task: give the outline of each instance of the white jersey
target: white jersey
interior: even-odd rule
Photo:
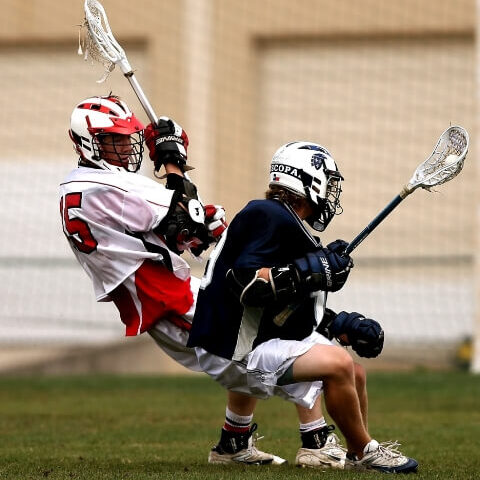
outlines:
[[[85,167],[78,167],[71,171],[60,186],[60,208],[64,232],[78,260],[92,280],[97,301],[111,301],[108,294],[139,268],[146,259],[161,261],[181,280],[190,278],[190,269],[187,262],[167,248],[163,238],[153,232],[168,212],[174,191],[142,175],[128,172],[115,172]]]

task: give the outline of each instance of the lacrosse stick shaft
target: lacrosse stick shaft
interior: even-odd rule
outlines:
[[[401,193],[396,196],[365,228],[351,241],[345,250],[343,255],[348,255],[364,241],[367,237],[405,198],[411,192],[404,188]]]
[[[132,70],[131,70],[123,74],[125,75],[130,84],[149,119],[154,125],[157,123],[158,118],[142,88],[135,76]],[[183,176],[189,181],[191,181],[190,176],[184,171]],[[198,196],[198,200],[203,203],[199,195]]]
[[[152,123],[156,124],[158,118],[144,92],[132,71],[124,74],[125,78],[126,77],[135,93],[138,99],[149,119]]]
[[[158,118],[140,84],[136,78],[133,70],[129,69],[128,71],[124,73],[125,78],[127,78],[139,101],[150,121],[155,125],[158,120]],[[188,181],[192,181],[187,173],[188,172],[184,172],[183,175]],[[199,202],[203,203],[199,196],[198,195]]]

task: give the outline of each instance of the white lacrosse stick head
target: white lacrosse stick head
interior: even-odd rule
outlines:
[[[442,184],[454,178],[462,170],[469,146],[469,137],[467,132],[462,126],[451,126],[442,133],[432,153],[422,164],[418,166],[413,176],[405,188],[410,193],[417,188],[421,187],[427,190],[434,186]]]
[[[105,69],[105,75],[99,82],[103,82],[113,70],[117,63],[124,74],[131,72],[131,67],[127,59],[126,54],[113,35],[104,9],[98,0],[85,0],[84,6],[85,18],[85,25],[87,29],[85,48],[85,60],[89,56],[103,65]]]

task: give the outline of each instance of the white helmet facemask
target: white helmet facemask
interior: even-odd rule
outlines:
[[[305,219],[310,226],[318,231],[323,231],[334,217],[343,211],[340,203],[341,183],[343,179],[333,159],[327,149],[318,144],[310,142],[293,142],[280,147],[274,155],[271,163],[270,180],[269,186],[280,186],[309,200],[313,210],[312,215]]]

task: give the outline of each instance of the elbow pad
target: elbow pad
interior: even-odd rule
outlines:
[[[185,250],[195,248],[201,245],[206,245],[207,249],[211,241],[208,236],[208,232],[207,228],[204,224],[205,215],[204,208],[197,199],[186,197],[178,191],[175,191],[170,208],[167,214],[154,231],[164,236],[166,243],[170,250],[177,254],[181,254]]]
[[[263,307],[271,305],[277,302],[284,304],[290,303],[299,297],[297,272],[293,266],[290,265],[282,267],[272,267],[269,272],[269,279],[267,280],[259,277],[259,270],[255,271],[252,277],[252,271],[245,272],[229,270],[226,277],[231,289],[239,299],[240,303],[246,306],[257,307]]]
[[[198,195],[196,186],[189,180],[177,174],[173,173],[166,174],[167,181],[165,186],[167,189],[174,190],[190,198],[197,199],[198,201]]]

